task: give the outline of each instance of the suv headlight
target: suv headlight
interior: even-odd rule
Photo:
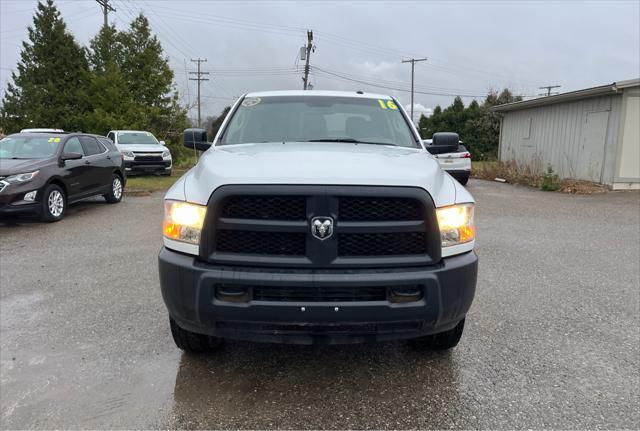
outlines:
[[[123,156],[129,158],[134,158],[135,156],[133,152],[131,151],[122,151]]]
[[[22,183],[30,181],[39,174],[39,170],[31,172],[13,175],[9,176],[5,178],[5,181],[10,184]]]
[[[469,242],[475,239],[474,210],[474,205],[470,203],[437,208],[436,210],[441,239],[442,248]]]
[[[200,241],[200,235],[206,213],[206,206],[203,206],[186,202],[166,200],[165,207],[163,225],[163,233],[165,237],[169,239],[198,245]]]
[[[162,153],[162,157],[165,158],[171,158],[171,154],[170,151],[165,151]]]

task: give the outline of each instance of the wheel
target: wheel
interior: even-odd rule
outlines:
[[[54,184],[51,184],[46,187],[42,196],[42,203],[41,220],[45,222],[56,222],[63,218],[66,210],[66,198],[64,190],[60,187]]]
[[[187,352],[196,353],[202,353],[212,351],[219,347],[222,343],[223,339],[218,337],[209,336],[188,331],[178,326],[174,319],[170,317],[170,325],[172,336],[177,347]]]
[[[103,196],[108,203],[116,203],[120,202],[122,198],[123,192],[122,178],[118,174],[113,174],[111,182],[111,187],[110,192],[104,195]]]
[[[429,335],[410,340],[411,345],[414,349],[419,351],[434,350],[447,350],[456,346],[460,340],[463,332],[465,319],[463,319],[452,329],[448,331],[436,334]]]

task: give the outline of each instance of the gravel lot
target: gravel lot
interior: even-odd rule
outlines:
[[[0,428],[571,428],[640,428],[640,193],[629,192],[579,197],[472,180],[469,187],[477,200],[478,246],[480,265],[477,294],[460,345],[450,353],[417,354],[402,343],[365,345],[306,347],[228,342],[220,352],[207,356],[184,355],[174,347],[159,290],[156,258],[161,245],[162,194],[127,198],[119,205],[107,205],[98,200],[73,206],[60,224],[0,224]]]

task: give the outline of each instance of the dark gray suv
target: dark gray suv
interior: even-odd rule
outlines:
[[[35,214],[40,216],[41,220],[51,222],[60,220],[64,216],[67,206],[72,203],[96,195],[102,195],[109,203],[116,203],[121,200],[126,180],[124,173],[122,156],[109,139],[95,135],[80,133],[20,133],[9,135],[0,141],[0,216],[19,214]]]

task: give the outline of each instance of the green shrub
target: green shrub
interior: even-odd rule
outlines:
[[[560,189],[561,185],[558,178],[558,174],[555,174],[550,164],[547,169],[547,172],[543,175],[541,184],[540,185],[540,190],[547,191],[556,191]]]

